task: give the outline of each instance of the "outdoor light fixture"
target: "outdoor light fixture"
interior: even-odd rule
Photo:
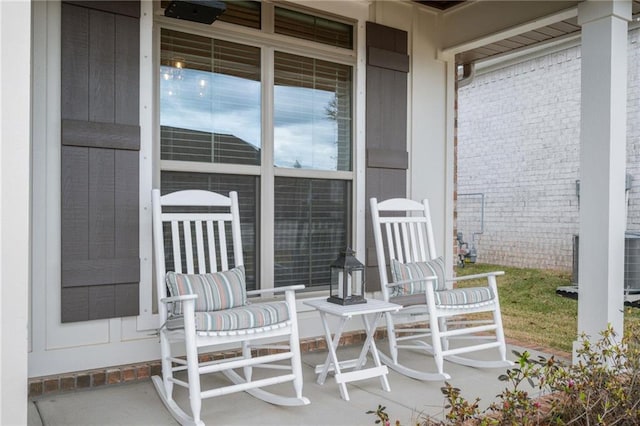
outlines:
[[[366,303],[364,296],[364,265],[357,260],[354,256],[355,252],[351,248],[346,248],[330,266],[330,296],[327,300],[330,302],[342,305],[351,305],[355,304]]]
[[[164,14],[168,17],[207,24],[212,24],[226,9],[226,5],[224,1],[206,0],[200,0],[182,1],[172,0],[166,8]]]

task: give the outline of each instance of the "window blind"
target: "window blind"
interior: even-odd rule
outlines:
[[[329,266],[342,250],[349,245],[351,205],[351,185],[349,181],[276,177],[275,182],[275,202],[274,241],[275,277],[276,287],[303,283],[308,287],[328,286],[329,282]]]
[[[277,51],[275,54],[275,68],[274,83],[277,85],[298,87],[322,90],[332,92],[343,92],[351,87],[352,75],[352,70],[351,66],[335,63],[314,58],[301,56]]]
[[[210,163],[224,163],[256,165],[260,164],[260,149],[232,135],[211,133],[188,129],[177,128],[169,126],[161,126],[161,158],[169,160],[205,162]]]
[[[259,29],[261,28],[261,3],[257,1],[249,1],[235,0],[226,2],[226,11],[217,19],[221,21],[252,28]]]
[[[275,7],[275,16],[274,29],[275,33],[317,42],[341,48],[353,49],[353,25],[303,13],[297,11],[279,7]]]

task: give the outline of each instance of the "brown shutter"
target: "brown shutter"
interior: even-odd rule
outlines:
[[[98,2],[66,2],[62,4],[62,92],[61,96],[62,136],[61,160],[62,212],[62,322],[68,322],[137,315],[139,311],[139,157],[140,141],[139,118],[139,2]]]
[[[395,197],[406,197],[406,171],[408,167],[407,138],[407,74],[409,70],[409,57],[407,53],[407,32],[373,23],[367,22],[366,30],[367,58],[366,107],[366,199],[376,197],[380,200]],[[367,203],[365,240],[366,246],[367,290],[378,290],[380,284],[378,275],[370,212]]]

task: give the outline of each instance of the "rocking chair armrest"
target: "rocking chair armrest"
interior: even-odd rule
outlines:
[[[505,273],[504,271],[496,271],[492,272],[484,273],[469,275],[461,276],[455,277],[457,278],[446,279],[447,282],[453,282],[469,280],[483,278],[487,278],[492,276],[494,277],[502,275],[506,274]]]
[[[271,288],[265,289],[261,289],[249,291],[246,292],[247,296],[258,295],[266,293],[276,293],[290,291],[295,291],[304,289],[306,285],[300,284],[298,285],[294,285],[282,287]]]
[[[198,298],[198,295],[194,294],[188,294],[190,295],[186,295],[176,296],[163,298],[162,297],[161,302],[166,304],[179,302],[183,302],[191,300],[194,300]]]

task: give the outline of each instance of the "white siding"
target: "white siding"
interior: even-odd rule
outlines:
[[[35,15],[33,56],[35,61],[33,131],[38,136],[34,138],[33,177],[33,284],[31,350],[29,356],[29,378],[160,359],[158,339],[149,331],[159,325],[152,313],[151,290],[150,237],[144,232],[150,230],[149,188],[159,169],[157,151],[154,145],[154,107],[150,103],[150,84],[154,68],[150,64],[151,25],[143,24],[141,54],[141,136],[141,218],[142,296],[148,302],[143,304],[140,317],[91,321],[69,324],[60,324],[60,162],[59,158],[60,142],[60,45],[60,3],[56,1],[34,3]],[[364,24],[368,20],[408,31],[413,68],[410,73],[410,89],[418,92],[410,97],[408,108],[411,119],[408,144],[416,155],[423,157],[415,167],[420,167],[410,177],[409,188],[413,197],[444,198],[451,187],[452,178],[445,176],[445,113],[447,106],[445,96],[446,64],[436,59],[437,24],[434,14],[417,5],[400,2],[315,2],[299,1],[305,5],[356,20],[358,25],[358,65],[356,69],[356,151],[358,168],[356,181],[357,201],[356,239],[360,247],[364,246],[364,214],[367,202],[364,198],[364,111],[365,71]],[[307,310],[299,315],[301,338],[322,335],[317,312]],[[451,227],[451,218],[443,207],[434,214],[435,226],[444,241],[445,226]],[[154,13],[146,8],[141,21],[147,22]],[[145,8],[152,3],[143,2]]]

